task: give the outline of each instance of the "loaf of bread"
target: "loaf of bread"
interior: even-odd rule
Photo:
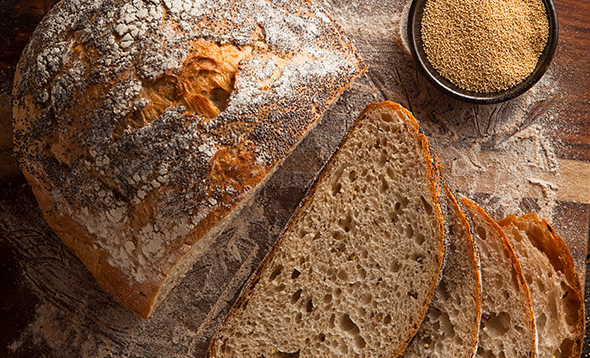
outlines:
[[[477,356],[488,358],[519,358],[523,357],[532,358],[537,357],[537,334],[529,290],[516,254],[502,230],[478,205],[468,199],[461,198],[473,222],[481,261],[482,291],[482,313]]]
[[[208,247],[216,235],[266,177],[306,133],[341,92],[366,67],[345,35],[324,10],[307,1],[264,0],[255,2],[244,0],[146,0],[63,0],[52,9],[34,33],[19,62],[14,83],[15,154],[50,226],[88,267],[104,290],[142,317],[147,318]]]
[[[539,357],[548,358],[556,357],[565,358],[580,357],[585,328],[584,313],[584,298],[583,291],[578,275],[575,270],[573,258],[565,242],[545,220],[541,220],[535,213],[529,213],[518,218],[514,215],[510,215],[498,222],[510,241],[520,261],[530,292],[539,340]]]
[[[473,225],[461,202],[458,201],[449,187],[445,185],[447,208],[447,223],[450,239],[450,244],[447,254],[446,264],[443,270],[442,279],[438,286],[425,318],[418,332],[404,353],[404,357],[437,357],[472,358],[476,353],[481,315],[482,291],[479,257],[474,240]]]
[[[363,111],[347,138],[322,172],[303,205],[292,219],[275,247],[248,284],[210,345],[211,357],[376,357],[393,357],[401,355],[423,319],[439,278],[445,247],[443,219],[439,199],[443,200],[434,178],[433,164],[426,139],[412,115],[397,104],[386,102],[371,105]]]

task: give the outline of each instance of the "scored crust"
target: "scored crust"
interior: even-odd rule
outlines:
[[[299,141],[346,86],[366,68],[350,41],[322,9],[306,1],[175,1],[65,0],[56,5],[36,30],[18,65],[13,92],[15,154],[50,226],[88,267],[104,290],[146,319],[204,251],[217,233],[253,191]]]
[[[521,263],[531,294],[539,338],[539,356],[546,357],[580,357],[585,330],[584,309],[584,295],[580,280],[576,271],[573,258],[566,244],[551,225],[545,220],[541,220],[535,213],[530,213],[517,217],[512,214],[498,221],[515,250]]]
[[[418,328],[432,298],[440,276],[446,246],[440,192],[435,165],[426,138],[419,130],[418,124],[411,114],[400,105],[390,102],[369,105],[361,114],[306,196],[304,201],[269,254],[245,286],[232,309],[210,344],[210,357],[351,356],[371,357],[379,354],[394,357],[401,355]],[[398,164],[405,148],[390,158],[380,152],[406,133],[411,133],[411,147],[418,159],[413,163],[424,176],[416,179],[416,173],[391,171],[388,162]],[[407,199],[405,189],[422,187],[426,180],[428,200],[417,196]],[[395,177],[406,179],[406,174],[415,181],[401,188],[387,182]],[[374,143],[359,134],[372,127],[381,132]],[[351,155],[375,169],[362,172],[351,162]],[[413,209],[431,217],[427,220],[406,220]],[[380,198],[365,194],[367,184],[381,190]],[[383,250],[389,245],[400,248],[399,257]],[[365,182],[365,177],[380,177],[378,183]],[[401,223],[414,228],[398,230]],[[356,202],[367,200],[366,208]],[[428,279],[421,281],[426,271]],[[427,222],[434,226],[426,229]],[[386,127],[380,129],[381,121]]]

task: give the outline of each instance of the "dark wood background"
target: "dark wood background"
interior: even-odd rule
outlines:
[[[267,252],[317,174],[329,157],[356,116],[368,103],[387,99],[399,102],[413,112],[422,125],[431,143],[441,156],[450,181],[458,191],[480,203],[495,220],[511,212],[503,205],[513,198],[517,214],[532,211],[543,213],[543,204],[553,206],[548,219],[569,245],[589,296],[587,255],[590,205],[590,4],[587,0],[556,0],[560,28],[559,41],[554,61],[545,77],[531,92],[502,105],[476,106],[455,101],[436,91],[419,73],[404,48],[400,30],[408,1],[343,0],[318,0],[348,33],[370,68],[366,75],[358,79],[323,118],[320,124],[286,160],[253,201],[221,235],[211,251],[196,264],[183,281],[147,322],[137,318],[101,291],[89,272],[47,227],[28,187],[20,175],[0,184],[0,357],[166,357],[205,356],[209,339],[234,301],[243,283]],[[501,144],[536,125],[544,129],[543,136],[548,139],[551,155],[546,156],[555,164],[544,173],[541,167],[539,176],[558,188],[530,196],[506,197],[504,190],[519,178],[495,176],[493,166],[486,170],[485,160],[507,158],[515,154]],[[20,2],[11,0],[0,6],[0,27],[6,37],[15,15],[9,5]],[[52,1],[39,1],[37,15],[22,19],[30,28]],[[457,165],[458,152],[476,163],[477,171]],[[589,340],[584,343],[583,357],[590,356]],[[2,76],[10,76],[10,68],[1,64]],[[500,129],[511,123],[515,124],[511,130]],[[474,189],[473,180],[483,183]],[[36,1],[20,1],[32,5]]]

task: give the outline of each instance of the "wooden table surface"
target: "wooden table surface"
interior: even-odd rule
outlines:
[[[587,282],[586,268],[590,205],[590,3],[586,0],[556,0],[560,28],[559,41],[554,61],[538,85],[520,97],[503,104],[482,106],[462,103],[437,92],[416,69],[403,44],[404,11],[408,8],[408,0],[386,2],[374,0],[316,0],[340,23],[370,67],[369,71],[349,87],[332,109],[324,115],[320,124],[284,162],[254,200],[232,223],[205,257],[201,259],[148,321],[139,319],[101,291],[90,273],[48,228],[27,185],[21,177],[0,185],[0,357],[164,357],[205,356],[209,339],[227,312],[245,280],[267,252],[317,174],[357,115],[369,102],[387,100],[398,102],[413,112],[442,160],[448,180],[460,193],[475,200],[496,220],[510,213],[521,214],[533,210],[552,223],[571,249],[580,275]],[[590,356],[590,346],[585,341],[583,356]]]

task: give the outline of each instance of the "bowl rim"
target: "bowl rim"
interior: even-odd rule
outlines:
[[[428,0],[413,0],[410,6],[406,32],[408,37],[408,45],[414,61],[418,66],[426,78],[437,88],[443,92],[454,98],[467,102],[479,104],[493,104],[503,102],[514,98],[524,93],[540,80],[549,67],[554,56],[558,41],[558,19],[553,0],[541,0],[545,6],[549,24],[549,32],[547,43],[540,56],[536,66],[532,73],[519,83],[511,88],[502,91],[485,93],[466,90],[459,87],[440,75],[432,66],[428,60],[422,48],[422,43],[420,33],[421,22],[424,6]]]

